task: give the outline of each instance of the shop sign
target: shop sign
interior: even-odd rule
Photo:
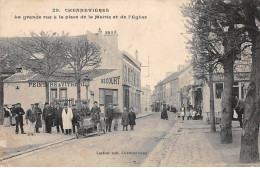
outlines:
[[[73,87],[77,86],[77,83],[75,82],[50,82],[49,85],[49,87]],[[46,86],[45,82],[31,82],[27,85],[29,85],[29,87],[46,87]],[[86,86],[86,82],[83,82],[79,85],[83,86]]]
[[[104,84],[119,84],[120,82],[120,76],[116,76],[116,77],[105,78],[101,79],[101,83]]]

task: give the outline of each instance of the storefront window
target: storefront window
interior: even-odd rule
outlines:
[[[102,105],[108,106],[110,104],[108,103],[113,103],[113,105],[118,105],[118,90],[114,89],[99,89],[99,104]]]
[[[118,91],[117,90],[113,90],[113,103],[114,105],[118,105]]]
[[[221,99],[221,95],[223,91],[223,83],[217,83],[215,87],[216,87],[215,91],[216,89],[216,97],[217,99]]]
[[[62,99],[66,99],[67,97],[67,88],[60,88],[59,93],[59,98]]]
[[[104,101],[105,97],[104,89],[99,89],[99,104],[104,105]]]
[[[53,101],[54,103],[55,99],[57,99],[57,88],[52,88],[50,92],[50,99],[52,103]]]

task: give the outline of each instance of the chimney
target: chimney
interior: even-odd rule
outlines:
[[[138,61],[138,50],[136,50],[135,55],[135,56]]]
[[[118,49],[118,35],[116,30],[112,31],[105,31],[104,37],[106,41],[116,49]]]

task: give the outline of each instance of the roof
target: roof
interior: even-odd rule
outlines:
[[[5,83],[18,82],[32,82],[30,81],[37,82],[44,82],[45,80],[43,76],[39,74],[29,71],[27,74],[17,73],[4,80]],[[71,82],[75,81],[75,79],[73,75],[73,71],[68,70],[64,70],[64,71],[56,73],[52,76],[50,77],[50,81],[53,82],[61,82],[59,81],[66,82]],[[104,75],[111,72],[115,70],[116,69],[97,69],[93,70],[84,70],[81,79],[82,81],[86,76],[91,80],[92,80],[97,77]]]
[[[174,80],[179,78],[180,75],[188,69],[191,65],[188,66],[178,72],[175,72],[171,74],[171,75],[167,77],[163,80],[159,82],[156,86],[159,86],[167,83]]]

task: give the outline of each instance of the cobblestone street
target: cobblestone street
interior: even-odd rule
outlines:
[[[219,136],[220,129],[218,124],[216,133],[210,133],[209,125],[207,125],[203,122],[199,120],[187,120],[186,119],[184,123],[180,123],[178,119],[175,126],[171,131],[157,146],[142,165],[143,166],[158,166],[162,167],[171,166],[260,166],[260,164],[249,164],[243,165],[238,162],[240,149],[240,144],[241,130],[238,123],[233,121],[233,144],[220,144],[220,134]]]

